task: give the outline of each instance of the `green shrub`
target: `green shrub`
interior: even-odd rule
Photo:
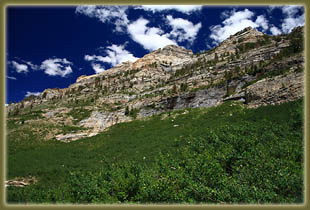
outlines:
[[[39,155],[40,160],[32,170],[25,164],[28,173],[36,173],[41,176],[38,183],[25,188],[7,187],[9,203],[188,203],[262,204],[276,204],[299,203],[303,202],[303,100],[298,100],[280,105],[260,107],[256,109],[245,109],[241,105],[231,102],[207,109],[188,109],[189,113],[173,117],[177,112],[172,113],[166,120],[160,120],[160,116],[156,116],[148,121],[135,121],[114,126],[107,133],[97,137],[74,142],[57,147],[51,143],[42,146],[38,149],[20,152],[23,158],[31,160],[28,154]],[[12,170],[17,170],[12,162],[18,156],[9,156],[9,173],[12,177]],[[153,144],[161,137],[164,143],[171,141],[171,145]],[[99,145],[109,142],[116,143],[114,147],[110,144],[103,148]],[[173,129],[174,124],[181,125],[179,130]],[[104,153],[110,154],[104,158],[98,156]],[[151,152],[158,148],[162,147],[151,156]],[[61,164],[66,164],[68,168],[57,166]],[[146,133],[147,129],[154,132]],[[151,157],[154,161],[148,162]],[[46,153],[51,152],[53,156]],[[142,155],[138,154],[147,151]],[[49,162],[45,161],[49,157]]]

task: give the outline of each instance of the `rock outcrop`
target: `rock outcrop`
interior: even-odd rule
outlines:
[[[19,187],[23,187],[28,186],[32,184],[34,184],[38,181],[37,180],[35,177],[31,177],[23,178],[25,177],[20,177],[18,178],[17,178],[5,181],[5,187],[11,187],[9,186]]]
[[[298,73],[292,73],[287,75],[283,75],[277,76],[273,78],[266,78],[259,81],[250,86],[245,89],[245,95],[246,103],[251,107],[257,107],[263,105],[271,105],[280,104],[284,102],[296,100],[304,96],[303,85],[303,72]]]

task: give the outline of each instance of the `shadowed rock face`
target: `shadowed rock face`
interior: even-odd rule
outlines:
[[[75,133],[57,134],[56,139],[66,142],[94,135],[117,123],[130,121],[134,119],[139,119],[167,111],[187,108],[206,107],[214,106],[228,100],[242,100],[250,107],[282,103],[303,97],[303,69],[304,57],[301,51],[285,57],[278,56],[292,46],[291,35],[283,35],[272,37],[249,27],[231,36],[217,47],[211,50],[196,54],[191,51],[175,45],[169,45],[161,49],[156,50],[146,55],[134,62],[125,62],[101,73],[89,76],[83,75],[78,78],[75,83],[64,89],[46,89],[39,96],[24,100],[15,104],[10,104],[7,108],[8,114],[19,114],[30,110],[37,110],[41,107],[47,107],[42,114],[42,120],[48,120],[58,125],[61,124],[83,128]],[[292,33],[299,33],[302,37],[303,27],[295,29]]]
[[[196,92],[192,93],[187,93],[177,96],[172,97],[160,102],[160,104],[164,106],[165,108],[169,110],[189,108],[205,107],[209,107],[217,105],[225,94],[226,92],[223,88],[221,89],[214,88],[210,88],[205,90],[200,90]]]

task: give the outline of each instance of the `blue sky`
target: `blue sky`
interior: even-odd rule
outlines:
[[[6,31],[7,37],[6,56],[7,60],[6,79],[7,92],[6,103],[22,100],[25,96],[36,95],[48,88],[64,88],[75,82],[80,75],[90,75],[102,72],[118,64],[128,60],[133,61],[152,51],[170,44],[175,44],[191,50],[195,53],[212,48],[233,34],[249,26],[270,35],[288,33],[296,26],[304,25],[305,19],[304,10],[302,6],[229,6],[203,6],[195,5],[191,6],[173,5],[158,6],[154,5],[144,6],[98,6],[42,7],[9,6],[6,11],[7,19],[7,26]]]

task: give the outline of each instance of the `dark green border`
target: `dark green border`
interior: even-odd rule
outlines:
[[[310,47],[309,32],[310,28],[309,24],[310,16],[310,2],[306,0],[253,0],[255,1],[245,0],[232,1],[226,0],[190,0],[190,4],[188,0],[144,0],[140,1],[136,0],[55,0],[0,0],[0,44],[1,48],[0,55],[0,88],[0,136],[1,140],[0,149],[1,158],[0,179],[0,209],[35,209],[70,208],[89,209],[96,208],[119,209],[127,208],[128,209],[144,208],[151,209],[169,209],[184,208],[189,209],[214,208],[219,209],[228,208],[237,209],[241,208],[252,209],[262,208],[267,209],[310,209],[309,170],[310,166],[309,155],[310,148],[309,139],[309,124],[308,122],[310,101],[308,96],[310,87],[309,82],[309,62],[307,59],[310,55],[309,51]],[[284,4],[292,5],[297,4],[305,7],[305,83],[304,87],[305,95],[305,102],[304,106],[305,110],[305,119],[304,123],[305,131],[304,147],[305,157],[304,155],[305,165],[304,178],[305,184],[305,192],[304,203],[300,205],[93,205],[89,206],[85,205],[35,205],[31,206],[15,205],[6,205],[5,200],[5,188],[4,184],[5,178],[6,161],[5,124],[6,120],[5,111],[5,81],[5,75],[6,68],[5,64],[6,50],[6,35],[5,24],[6,6],[15,5],[34,5],[53,5],[57,6],[72,5],[77,5],[80,4],[101,4],[130,5],[153,4],[161,5],[168,4],[172,5],[175,4],[208,5],[286,5]]]

